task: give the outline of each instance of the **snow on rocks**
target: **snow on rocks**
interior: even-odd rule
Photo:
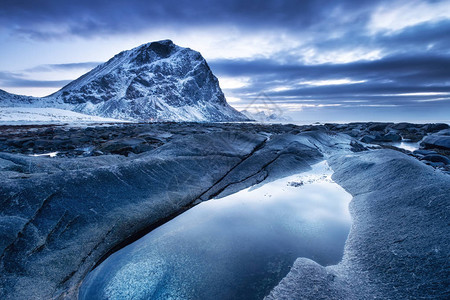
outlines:
[[[131,50],[121,52],[103,64],[70,83],[52,95],[42,98],[37,98],[13,95],[0,90],[0,106],[24,106],[60,108],[86,114],[109,118],[125,120],[156,121],[198,121],[202,122],[233,121],[246,121],[247,117],[229,106],[221,89],[218,80],[213,74],[207,63],[200,53],[190,49],[179,47],[169,40],[163,40],[142,45]]]

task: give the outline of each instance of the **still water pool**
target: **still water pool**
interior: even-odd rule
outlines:
[[[80,289],[79,299],[262,299],[287,273],[297,257],[310,258],[323,265],[335,264],[340,261],[350,226],[348,207],[351,196],[331,179],[332,171],[324,161],[315,165],[310,171],[246,189],[224,198],[203,202],[154,230],[142,238],[110,256],[87,276]]]

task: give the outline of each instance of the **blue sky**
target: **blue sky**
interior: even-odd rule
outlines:
[[[230,104],[239,109],[270,110],[287,115],[296,120],[313,121],[353,121],[362,120],[405,121],[446,121],[450,119],[450,1],[415,0],[407,1],[390,0],[300,1],[279,0],[257,1],[207,1],[203,0],[181,1],[121,1],[117,0],[41,1],[4,0],[0,12],[0,88],[13,93],[40,96],[48,95],[119,52],[154,40],[171,39],[177,44],[200,51],[207,60],[217,76]],[[270,106],[258,101],[262,94],[270,98]]]

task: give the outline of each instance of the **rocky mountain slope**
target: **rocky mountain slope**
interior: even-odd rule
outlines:
[[[163,40],[142,45],[131,50],[121,52],[108,61],[70,83],[54,94],[43,98],[37,98],[14,95],[1,91],[0,98],[0,106],[27,106],[60,108],[97,116],[120,119],[131,120],[162,121],[243,121],[249,119],[228,105],[219,85],[218,79],[214,76],[207,63],[200,53],[190,49],[179,47],[169,40]]]
[[[12,94],[0,89],[0,107],[12,107],[23,106],[33,106],[43,101],[40,101],[40,98],[28,96]]]

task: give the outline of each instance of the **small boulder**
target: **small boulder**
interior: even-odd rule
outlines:
[[[351,129],[351,130],[348,134],[353,137],[358,137],[361,133],[362,132],[358,129]]]
[[[443,130],[442,130],[436,133],[437,135],[446,136],[450,136],[450,129],[445,129]]]
[[[350,142],[351,149],[349,149],[353,152],[360,152],[368,150],[368,149],[358,142],[356,141],[351,141],[351,144]]]
[[[421,144],[424,148],[438,148],[443,149],[450,150],[450,136],[434,134],[435,135],[430,135],[424,138]]]
[[[375,124],[374,124],[368,127],[368,130],[371,131],[384,131],[385,129],[389,124],[390,123],[377,123]]]
[[[402,137],[398,134],[393,132],[389,132],[381,137],[381,140],[384,142],[398,142],[402,140]]]
[[[422,127],[426,132],[430,132],[432,133],[440,131],[445,129],[449,129],[450,127],[448,124],[442,123],[437,123],[433,124],[427,124]]]
[[[363,136],[360,140],[361,142],[366,143],[371,143],[375,141],[376,139],[376,137],[372,135],[367,135]]]
[[[436,163],[442,163],[445,165],[446,165],[450,164],[450,159],[442,155],[436,154],[428,154],[423,157],[422,160],[424,160]]]
[[[411,128],[415,128],[417,126],[414,124],[404,122],[402,123],[398,123],[391,126],[391,128],[398,130],[406,130]]]
[[[416,155],[421,155],[423,156],[433,154],[437,154],[437,152],[431,150],[427,150],[419,149],[421,150],[417,150],[413,151],[413,154]]]

